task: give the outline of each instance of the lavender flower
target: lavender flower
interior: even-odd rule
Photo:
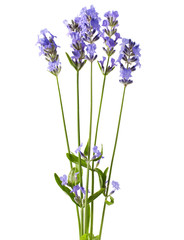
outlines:
[[[93,149],[93,153],[95,153],[95,156],[94,154],[93,159],[100,157],[102,155],[100,151],[99,151],[97,146],[94,146]],[[103,156],[102,157],[103,159]]]
[[[102,72],[104,75],[104,63],[106,59],[106,56],[105,58],[104,56],[102,61],[98,61],[98,63],[101,65],[99,65]]]
[[[133,82],[130,78],[131,77],[132,77],[131,73],[136,70],[137,65],[138,66],[140,67],[141,65],[139,59],[140,55],[141,57],[140,50],[139,45],[138,45],[130,39],[127,39],[123,38],[122,41],[120,53],[119,57],[117,61],[118,62],[120,63],[120,74],[121,78],[120,82],[122,82],[125,86]],[[126,63],[126,68],[125,66]],[[123,64],[122,62],[123,60]]]
[[[77,185],[76,186],[75,185],[71,191],[72,192],[74,192],[76,196],[77,197],[78,197],[78,193],[77,193],[79,189],[80,191],[81,189],[81,191],[84,195],[86,192],[84,188],[85,187],[79,187],[81,186]],[[89,189],[88,192],[89,193],[90,193]]]
[[[61,182],[62,180],[62,185],[67,185],[67,175],[64,175],[60,177]]]
[[[77,197],[78,195],[77,191],[80,189],[79,185],[75,185],[77,186],[74,186],[72,190],[70,191],[71,193],[74,192]]]
[[[85,196],[86,192],[84,188],[85,187],[80,187],[81,192],[82,192]],[[88,192],[89,193],[90,193],[89,189]]]
[[[95,43],[91,43],[93,44],[88,44],[86,48],[86,50],[87,54],[90,54],[88,55],[86,55],[86,59],[90,61],[94,61],[97,57],[97,55],[95,55],[96,45]]]
[[[97,55],[95,54],[96,46],[95,42],[100,38],[100,20],[101,20],[98,16],[98,14],[93,6],[92,5],[89,9],[85,8],[82,9],[80,13],[80,15],[79,24],[81,28],[81,32],[82,38],[85,42],[86,43],[86,47],[85,49],[87,53],[86,55],[86,59],[92,62],[97,58]]]
[[[84,158],[85,158],[87,157],[83,154],[85,153],[82,153],[81,149],[83,145],[83,142],[75,151],[76,155],[77,153],[81,153],[79,154]]]
[[[115,190],[119,190],[120,188],[119,183],[115,181],[112,181],[112,185]]]
[[[92,160],[97,159],[98,159],[97,164],[96,168],[99,164],[101,162],[99,161],[105,157],[101,155],[103,154],[99,151],[97,146],[94,146],[93,148],[93,152],[94,154],[92,158]]]
[[[40,36],[39,34],[37,43],[39,46],[40,51],[39,55],[44,55],[46,59],[48,62],[48,71],[57,76],[59,73],[61,69],[61,64],[59,60],[59,56],[57,53],[57,46],[54,40],[55,36],[50,33],[47,29],[44,29],[40,31]]]
[[[113,190],[111,191],[109,195],[112,195],[115,191],[120,189],[119,183],[115,181],[112,181]]]
[[[105,43],[107,48],[103,48],[106,53],[108,56],[112,56],[113,55],[115,51],[114,48],[117,44],[118,39],[120,39],[121,38],[119,33],[117,31],[118,21],[117,19],[119,15],[117,11],[111,11],[113,12],[108,11],[108,12],[104,14],[104,17],[107,19],[103,20],[102,26],[105,28],[102,31],[101,37],[102,37]]]
[[[96,59],[97,55],[95,54],[96,46],[94,42],[98,40],[100,37],[100,19],[98,16],[98,14],[93,6],[91,6],[90,9],[84,8],[80,11],[79,17],[76,17],[70,24],[65,20],[64,22],[67,27],[69,31],[69,34],[72,39],[72,43],[71,47],[73,48],[73,56],[71,57],[75,64],[78,69],[80,69],[84,64],[84,59],[86,59],[92,62]],[[85,53],[86,50],[86,55]]]

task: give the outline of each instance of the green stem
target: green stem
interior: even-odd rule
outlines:
[[[88,209],[87,207],[88,203],[87,205],[88,193],[89,179],[89,175],[90,159],[91,144],[91,140],[92,124],[92,111],[93,101],[93,97],[92,93],[93,95],[92,81],[93,77],[92,72],[93,68],[92,70],[92,61],[91,64],[91,68],[90,85],[90,117],[89,134],[89,141],[88,156],[87,169],[86,184],[86,188],[85,192],[86,190],[85,197],[85,233],[89,233],[86,231],[88,231],[87,227],[88,223]]]
[[[57,83],[59,95],[60,102],[62,115],[64,128],[66,140],[67,145],[68,153],[70,153],[70,149],[69,144],[67,132],[65,120],[63,106],[61,96],[60,88],[59,85],[58,76],[56,76]],[[70,166],[72,169],[72,164],[70,160]]]
[[[121,119],[122,112],[124,100],[125,93],[126,87],[126,85],[124,85],[124,88],[122,100],[120,111],[118,125],[116,135],[114,147],[111,161],[110,167],[108,180],[106,192],[106,198],[105,198],[103,210],[101,223],[99,235],[99,240],[101,239],[102,230],[103,226],[104,219],[106,206],[106,202],[105,201],[107,200],[109,188],[111,176],[112,170],[114,159],[117,143],[119,131]]]
[[[80,146],[80,116],[79,112],[80,114],[79,107],[79,69],[77,72],[77,123],[78,139],[78,146]],[[78,153],[79,169],[79,175],[80,183],[80,187],[83,187],[82,176],[81,160],[81,158],[80,153]],[[84,222],[83,217],[83,207],[81,207],[81,233],[83,236],[84,231],[83,233],[83,226]],[[81,201],[83,198],[83,194],[81,190]]]
[[[98,129],[100,117],[102,104],[104,91],[106,79],[106,76],[108,75],[104,74],[104,78],[102,88],[100,103],[99,108],[97,122],[96,127],[95,138],[94,142],[94,146],[96,146],[97,139]],[[93,219],[94,207],[94,203],[92,200],[91,205],[91,230],[90,228],[91,237],[92,239],[93,233]],[[91,194],[94,194],[94,171],[92,171],[92,183],[91,190]],[[105,71],[106,72],[109,62],[110,58],[108,55],[107,63]],[[92,170],[94,169],[94,160],[92,163]]]
[[[66,140],[67,145],[68,153],[70,153],[70,149],[68,137],[66,126],[64,114],[64,111],[62,101],[60,88],[58,78],[58,76],[56,76],[57,83],[59,96],[61,109],[63,121],[64,128]],[[81,228],[80,224],[79,211],[78,207],[76,205],[77,216],[78,220],[79,232],[79,239],[81,235]],[[72,170],[72,163],[70,160],[70,167]]]

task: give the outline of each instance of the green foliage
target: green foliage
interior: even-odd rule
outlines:
[[[110,201],[109,201],[106,199],[105,201],[107,205],[111,205],[114,204],[114,199],[110,194],[109,198],[110,196]]]
[[[101,66],[99,62],[97,61],[99,67],[103,75],[105,75]]]
[[[75,194],[72,192],[71,194],[71,190],[67,187],[63,185],[62,186],[62,182],[57,174],[55,173],[54,175],[56,182],[61,189],[67,194],[74,203],[80,207],[80,204],[75,201]]]
[[[90,234],[85,234],[81,236],[80,239],[81,240],[90,240]],[[94,236],[93,234],[92,239],[93,240],[99,240],[99,236]]]
[[[79,158],[73,154],[71,153],[67,153],[66,155],[69,160],[74,163],[78,165],[79,163]],[[81,159],[81,166],[85,167],[86,168],[87,168],[87,164],[85,160]],[[91,170],[91,167],[90,168]]]
[[[77,66],[73,61],[71,58],[68,53],[66,53],[67,59],[68,57],[69,63],[70,63],[72,67],[74,67],[77,72],[77,69],[78,71]]]
[[[90,148],[89,147],[89,139],[88,141],[85,148],[84,153],[85,156],[88,156]]]
[[[90,196],[87,201],[88,204],[93,201],[103,193],[105,189],[103,188],[100,189],[100,190]]]
[[[100,187],[105,189],[106,181],[107,178],[108,166],[103,173],[102,170],[101,170],[98,168],[93,169],[98,173],[99,180],[100,186]]]

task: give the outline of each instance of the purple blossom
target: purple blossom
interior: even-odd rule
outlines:
[[[116,43],[113,39],[109,38],[106,40],[106,42],[107,46],[111,49],[112,48],[116,45]]]
[[[81,149],[83,145],[83,143],[81,143],[81,144],[75,151],[76,155],[79,151],[80,154],[81,150]]]
[[[88,44],[86,48],[86,50],[89,55],[90,56],[86,55],[86,58],[91,61],[95,61],[93,60],[98,56],[96,55],[95,54],[96,48],[96,44],[94,43],[90,44]]]
[[[130,68],[126,69],[127,68],[121,68],[120,71],[120,75],[122,78],[128,80],[131,76],[132,78],[131,72],[132,72]]]
[[[95,30],[100,31],[100,24],[99,24],[101,19],[98,16],[98,14],[95,9],[93,5],[91,5],[91,6],[88,10],[86,7],[81,10],[80,14],[80,18],[79,23],[82,29],[82,33],[85,34],[89,33],[91,30],[91,26],[95,31],[97,31]]]
[[[104,63],[106,59],[106,57],[103,57],[103,60],[99,61],[98,61],[101,67],[103,74],[104,72]]]
[[[123,38],[122,40],[120,53],[117,61],[120,65],[120,74],[121,80],[119,81],[126,85],[131,83],[134,81],[130,80],[130,77],[132,77],[131,73],[136,70],[136,67],[139,66],[139,67],[141,66],[139,58],[141,57],[140,50],[139,45],[138,45],[130,39]],[[126,64],[126,68],[125,66]]]
[[[39,45],[39,49],[40,51],[39,55],[44,55],[46,59],[48,62],[48,70],[55,75],[58,75],[61,69],[61,64],[59,60],[59,56],[57,53],[57,46],[54,40],[55,36],[50,33],[47,29],[44,29],[40,31],[40,36],[39,34],[37,44]]]
[[[48,63],[48,70],[51,72],[58,72],[59,67],[60,69],[61,64],[59,60],[51,62]]]
[[[116,63],[114,62],[116,62],[114,58],[111,58],[111,66],[110,67],[111,69],[115,67],[116,65]]]
[[[115,191],[120,189],[119,183],[115,181],[112,181],[113,190],[111,191],[109,195],[112,195]]]
[[[75,185],[77,186],[74,186],[72,190],[70,191],[71,193],[74,192],[77,197],[78,195],[77,191],[80,189],[79,185]]]
[[[84,158],[85,158],[87,157],[83,154],[85,153],[82,153],[81,149],[83,145],[83,142],[75,151],[76,155],[77,153],[81,153],[79,154]]]
[[[105,13],[104,16],[106,19],[103,20],[102,25],[105,28],[103,29],[102,30],[101,37],[102,37],[106,46],[106,47],[103,48],[107,55],[110,57],[115,53],[115,49],[114,49],[117,44],[118,39],[122,38],[121,37],[119,33],[117,31],[118,21],[117,19],[119,15],[117,11],[109,11]]]
[[[93,148],[93,152],[94,154],[92,158],[92,160],[97,158],[101,158],[97,161],[97,165],[101,162],[99,161],[105,157],[101,155],[103,154],[99,151],[97,146],[94,146]]]
[[[115,181],[112,181],[112,185],[115,190],[119,190],[120,188],[119,183]]]
[[[85,196],[86,192],[84,188],[85,187],[80,187],[81,192],[82,192]],[[90,193],[89,189],[88,192],[89,193]]]
[[[67,185],[67,175],[64,175],[60,177],[61,182],[62,180],[62,185]]]
[[[102,26],[107,27],[109,26],[109,24],[108,20],[103,20]]]

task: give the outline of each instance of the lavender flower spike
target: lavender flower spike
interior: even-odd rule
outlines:
[[[48,61],[48,71],[57,76],[61,70],[61,64],[59,60],[59,56],[57,53],[57,46],[54,40],[55,36],[54,36],[46,29],[44,29],[40,31],[40,36],[39,34],[37,43],[39,46],[40,51],[39,55],[44,55],[46,60]]]
[[[137,66],[141,66],[139,59],[141,55],[139,45],[138,45],[130,39],[127,39],[123,38],[122,41],[121,45],[121,49],[119,57],[117,61],[120,65],[120,78],[121,76],[120,82],[122,82],[125,86],[133,82],[130,78],[131,77],[132,77],[131,73],[136,70]]]

